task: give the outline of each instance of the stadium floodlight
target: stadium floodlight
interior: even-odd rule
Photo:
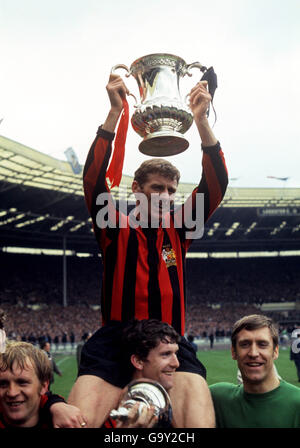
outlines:
[[[86,224],[84,220],[83,222],[81,222],[76,225],[70,229],[70,232],[75,232],[84,226],[86,226],[84,225]]]
[[[257,225],[257,222],[253,222],[246,230],[244,233],[246,235],[252,231]]]
[[[21,213],[16,216],[14,216],[4,220],[5,221],[0,221],[0,226],[1,226],[5,225],[10,224],[15,221],[17,221],[21,219],[25,216],[27,215],[25,213]]]
[[[15,225],[16,228],[20,228],[40,222],[46,219],[49,215],[45,215],[47,216],[40,216],[36,218],[30,219],[26,221],[24,221]]]
[[[231,226],[227,231],[225,234],[227,236],[231,236],[239,226],[241,224],[238,222],[234,222]]]
[[[287,222],[285,221],[283,221],[280,225],[273,229],[270,233],[271,235],[275,235],[281,231],[285,226],[286,228]]]

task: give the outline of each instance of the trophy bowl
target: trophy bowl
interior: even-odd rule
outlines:
[[[155,381],[144,379],[131,381],[128,386],[126,391],[121,401],[118,409],[111,411],[110,416],[113,419],[117,419],[126,420],[130,410],[138,401],[140,404],[140,411],[143,406],[149,407],[154,405],[154,413],[158,418],[159,421],[171,420],[171,403],[169,395],[161,384]]]
[[[131,64],[130,69],[124,64],[115,65],[112,69],[112,74],[116,70],[120,68],[124,69],[128,72],[127,77],[131,75],[137,80],[140,96],[140,103],[135,105],[135,111],[132,116],[131,123],[133,128],[143,139],[139,146],[139,150],[144,154],[151,156],[157,156],[161,157],[175,155],[184,151],[189,147],[189,142],[183,135],[191,126],[193,122],[193,116],[189,107],[181,97],[180,88],[180,79],[186,75],[191,76],[190,69],[194,68],[198,68],[203,72],[207,69],[198,62],[188,64],[181,58],[172,54],[162,53],[157,53],[144,56],[138,59]]]

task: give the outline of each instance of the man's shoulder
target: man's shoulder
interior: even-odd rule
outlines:
[[[227,382],[220,382],[212,384],[208,387],[211,389],[217,389],[224,388],[235,389],[240,386],[235,384]]]
[[[296,399],[297,396],[297,400],[300,400],[300,387],[299,387],[288,382],[283,380],[281,380],[280,383],[281,389],[284,391],[290,392]]]
[[[225,393],[227,396],[235,394],[240,392],[241,388],[241,386],[240,385],[236,385],[232,383],[226,382],[221,382],[210,385],[209,388],[213,396],[217,396],[221,395]]]
[[[239,402],[242,396],[243,386],[241,385],[236,385],[232,383],[226,382],[220,382],[209,386],[210,391],[212,396],[213,402],[216,409],[222,409],[232,405],[234,403]]]

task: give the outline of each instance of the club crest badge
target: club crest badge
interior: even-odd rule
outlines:
[[[177,265],[176,258],[176,254],[174,250],[171,246],[167,245],[169,246],[163,246],[162,255],[167,267],[168,268],[172,266],[176,266]]]

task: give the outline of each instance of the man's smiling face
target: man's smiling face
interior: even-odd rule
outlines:
[[[140,210],[143,219],[151,223],[151,219],[155,221],[160,222],[165,213],[169,212],[174,200],[178,184],[176,179],[167,178],[157,173],[148,174],[146,182],[140,185],[135,180],[132,185],[132,189],[134,193],[143,193],[145,200],[140,206]]]
[[[160,342],[158,346],[151,350],[150,351],[145,361],[141,361],[142,365],[141,374],[144,378],[148,378],[158,382],[168,391],[173,385],[173,377],[175,372],[179,365],[177,354],[179,348],[177,343],[167,342]]]
[[[21,369],[15,361],[12,367],[12,370],[8,369],[4,371],[0,371],[0,407],[7,423],[12,426],[29,427],[36,425],[38,422],[40,401],[41,397],[47,390],[47,382],[43,385],[41,385],[31,361],[28,359],[24,369]]]
[[[274,368],[273,361],[278,358],[279,350],[278,346],[274,347],[274,345],[270,330],[268,327],[263,327],[256,330],[250,331],[243,329],[237,334],[236,346],[232,348],[232,356],[237,362],[242,375],[244,384],[254,385],[260,385],[263,387],[273,380],[274,372]]]

